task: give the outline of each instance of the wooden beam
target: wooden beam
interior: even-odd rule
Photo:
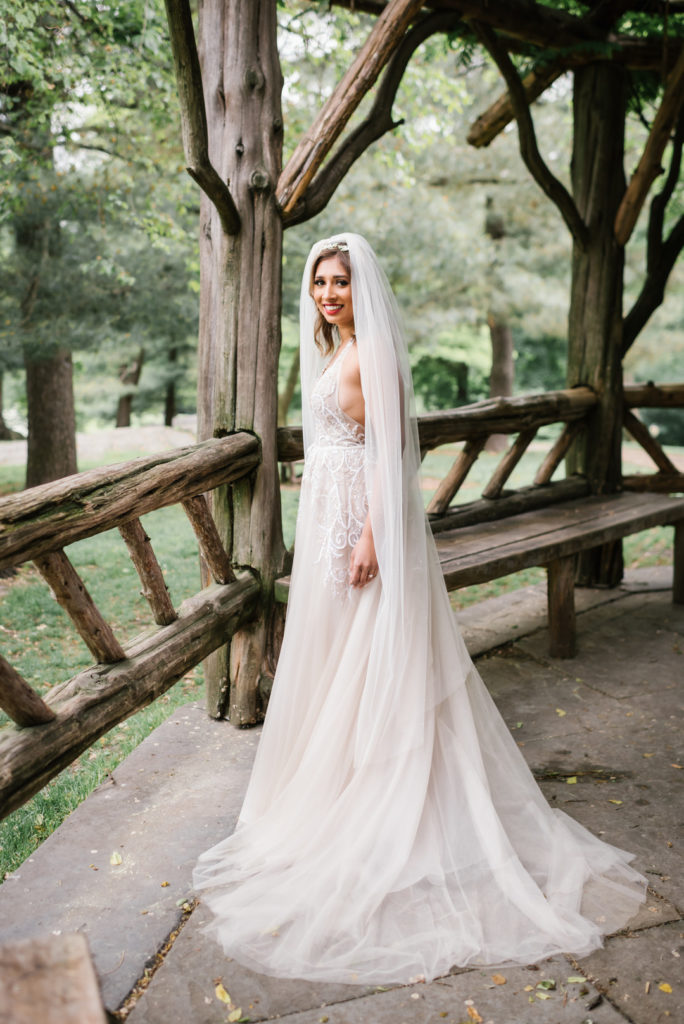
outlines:
[[[629,408],[655,408],[659,407],[674,408],[684,408],[684,384],[656,384],[649,382],[645,384],[633,384],[624,386],[624,403]]]
[[[0,707],[17,724],[21,726],[35,726],[51,721],[55,718],[55,712],[47,706],[32,688],[4,657],[0,656]]]
[[[125,653],[109,625],[97,608],[86,587],[64,552],[60,550],[40,555],[35,561],[35,565],[52,590],[58,602],[68,613],[74,625],[96,661],[107,664],[117,662],[125,658]]]
[[[182,504],[197,538],[201,551],[212,577],[216,583],[227,584],[233,582],[236,578],[228,555],[222,543],[204,495],[198,495],[191,498],[183,500]]]
[[[623,196],[615,218],[615,237],[619,245],[625,245],[631,235],[652,183],[662,172],[661,160],[681,108],[684,103],[684,45],[681,44],[677,61],[667,80],[663,96],[638,165]]]
[[[32,488],[0,500],[0,568],[33,559],[45,552],[117,526],[135,517],[244,477],[257,467],[260,461],[260,443],[253,434],[239,432],[226,437],[210,439],[200,444],[89,471]]]
[[[439,485],[427,506],[427,513],[441,514],[445,512],[483,449],[488,439],[488,434],[466,441],[463,448],[456,458],[449,471]]]
[[[390,0],[374,24],[366,42],[320,112],[311,128],[300,141],[282,173],[277,188],[277,197],[285,215],[293,209],[327,156],[352,115],[371,88],[401,41],[410,23],[419,14],[424,0]]]
[[[473,122],[467,136],[467,142],[475,148],[487,147],[497,136],[515,117],[509,94],[507,90]],[[528,104],[532,103],[554,82],[565,72],[566,68],[554,63],[545,65],[541,68],[533,70],[522,79],[521,83]]]
[[[586,386],[535,395],[522,395],[511,398],[497,397],[450,410],[428,413],[417,418],[421,451],[428,451],[441,445],[470,439],[492,433],[511,433],[560,421],[569,421],[583,418],[597,403],[596,394]],[[303,458],[302,427],[280,427],[278,431],[278,459],[288,463]]]
[[[677,473],[677,469],[671,461],[655,438],[651,435],[646,425],[627,409],[623,411],[623,423],[625,428],[647,453],[661,471],[667,474],[672,473]]]
[[[576,420],[570,423],[566,423],[562,432],[544,459],[535,476],[534,485],[545,485],[549,483],[556,469],[565,456],[575,438],[583,428],[584,424],[581,420]]]
[[[118,526],[119,530],[127,546],[131,558],[141,581],[143,595],[151,607],[155,622],[159,625],[167,625],[174,621],[177,616],[170,598],[162,570],[150,543],[150,539],[138,518]]]
[[[157,698],[210,653],[225,643],[236,629],[253,618],[260,598],[260,585],[250,572],[242,572],[234,583],[224,586],[212,585],[183,603],[176,621],[167,626],[150,629],[126,645],[126,660],[113,665],[91,667],[50,691],[50,703],[57,715],[56,719],[38,729],[19,729],[9,726],[0,731],[0,817],[4,817],[22,804],[112,727]]]
[[[537,433],[537,428],[533,427],[520,432],[512,445],[500,461],[489,481],[482,492],[482,497],[489,500],[498,498],[504,485]]]
[[[684,520],[675,524],[673,566],[673,602],[677,604],[684,604]]]
[[[509,492],[494,500],[480,499],[460,505],[452,506],[441,516],[430,516],[430,524],[434,535],[463,526],[467,526],[504,519],[514,515],[549,507],[562,502],[576,500],[589,495],[589,488],[586,479],[576,474],[562,480],[540,486],[530,486]]]
[[[677,471],[673,473],[658,472],[653,474],[637,474],[623,476],[622,485],[626,491],[672,494],[684,492],[684,473]]]

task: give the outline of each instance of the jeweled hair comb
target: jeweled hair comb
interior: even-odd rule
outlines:
[[[349,245],[345,242],[339,242],[331,239],[321,240],[318,246],[319,250],[331,249],[343,252],[349,252]]]

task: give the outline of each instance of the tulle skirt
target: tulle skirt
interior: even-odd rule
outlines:
[[[428,604],[408,610],[407,629],[421,617],[428,646],[398,668],[377,632],[384,601],[381,579],[341,597],[322,582],[314,509],[304,495],[297,526],[296,557],[284,640],[270,703],[249,787],[236,831],[200,857],[193,880],[214,915],[210,928],[229,956],[255,970],[277,976],[375,985],[433,978],[455,966],[525,964],[565,950],[581,957],[602,944],[602,937],[624,925],[645,898],[645,879],[630,866],[631,855],[597,839],[570,817],[549,807],[468,655],[453,618],[438,563],[431,555]]]

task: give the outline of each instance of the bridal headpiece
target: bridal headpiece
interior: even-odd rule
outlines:
[[[317,244],[317,251],[331,250],[335,250],[349,253],[349,245],[344,241],[339,241],[332,239],[324,239]]]

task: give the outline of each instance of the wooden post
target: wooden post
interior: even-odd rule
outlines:
[[[222,543],[204,495],[198,495],[184,500],[182,504],[197,538],[204,560],[213,578],[216,583],[226,584],[235,580],[235,576],[228,556]]]
[[[167,589],[162,570],[158,562],[147,535],[139,519],[137,518],[119,526],[119,530],[127,546],[131,558],[141,581],[143,595],[150,605],[156,623],[160,625],[168,625],[176,619],[176,614]]]
[[[253,725],[263,717],[265,691],[269,688],[282,630],[283,614],[273,599],[273,581],[284,569],[285,555],[282,533],[276,440],[277,418],[277,372],[280,342],[282,222],[274,191],[281,171],[282,121],[280,98],[282,83],[277,45],[276,0],[206,0],[200,7],[200,52],[211,161],[229,187],[239,215],[239,231],[229,235],[213,203],[201,196],[200,251],[201,278],[198,405],[200,439],[242,429],[251,431],[261,439],[262,462],[253,479],[213,491],[212,510],[220,539],[234,564],[253,566],[260,575],[263,599],[261,617],[235,634],[230,645],[219,650],[205,662],[208,711],[216,717],[228,713],[235,726]]]
[[[45,580],[52,589],[58,602],[67,612],[96,661],[104,663],[113,663],[125,659],[125,652],[115,637],[111,628],[98,610],[85,586],[64,552],[60,550],[39,556],[34,563]]]
[[[679,520],[674,527],[673,581],[673,602],[679,604],[684,604],[684,521]]]
[[[574,600],[575,555],[552,561],[547,567],[548,620],[549,630],[549,652],[552,657],[561,658],[573,658],[576,650],[576,618]]]
[[[593,388],[599,400],[588,418],[587,430],[574,442],[568,458],[568,473],[580,472],[586,476],[593,494],[613,493],[621,487],[622,378],[621,355],[622,340],[622,301],[624,253],[614,237],[613,224],[625,186],[623,165],[626,98],[625,70],[606,61],[577,68],[574,74],[574,139],[572,163],[572,181],[575,204],[587,228],[586,245],[574,239],[569,320],[568,386],[583,385]],[[611,543],[610,551],[596,550],[583,553],[578,563],[578,580],[584,584],[615,586],[622,577],[622,547],[620,541]]]

